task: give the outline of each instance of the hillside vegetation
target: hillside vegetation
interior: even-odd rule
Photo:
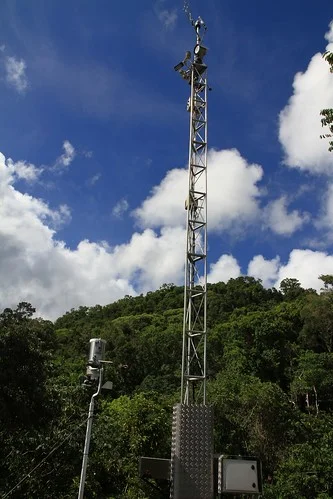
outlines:
[[[114,362],[105,369],[105,380],[113,381],[113,390],[101,394],[96,404],[85,492],[86,498],[158,498],[160,493],[138,478],[138,456],[170,457],[172,405],[179,401],[183,308],[183,288],[165,284],[158,291],[142,296],[125,298],[106,306],[84,307],[68,312],[54,323],[34,318],[34,309],[29,303],[20,303],[15,310],[5,309],[0,315],[0,443],[0,496],[4,498],[76,498],[78,489],[88,407],[92,391],[82,386],[90,338],[101,337],[107,341],[106,358]],[[208,286],[208,397],[215,410],[215,453],[259,456],[263,463],[264,497],[270,499],[333,499],[333,276],[321,276],[323,288],[321,293],[303,289],[296,279],[284,279],[280,290],[264,288],[260,281],[245,276]]]

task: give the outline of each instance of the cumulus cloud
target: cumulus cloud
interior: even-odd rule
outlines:
[[[55,164],[55,168],[63,167],[67,167],[71,164],[74,159],[76,155],[76,152],[74,146],[67,140],[66,139],[63,143],[63,147],[62,145],[64,151],[62,155],[57,159]]]
[[[333,44],[333,20],[332,20],[329,25],[329,30],[325,35],[325,39],[330,43],[328,44]],[[328,50],[331,50],[331,48],[328,48]]]
[[[220,257],[216,263],[211,264],[209,272],[207,276],[207,281],[210,283],[223,282],[227,282],[231,278],[238,278],[241,274],[241,270],[239,265],[236,259],[231,255],[225,254]]]
[[[117,218],[121,219],[128,209],[129,207],[129,205],[126,199],[124,198],[120,200],[119,200],[113,208],[112,211],[112,215]]]
[[[6,57],[5,62],[6,76],[6,80],[8,84],[16,89],[18,93],[24,93],[28,86],[28,82],[26,74],[26,62],[22,59],[17,59],[14,57]]]
[[[322,282],[317,277],[322,274],[333,274],[333,256],[326,252],[307,249],[295,249],[290,252],[288,260],[286,263],[281,262],[279,255],[270,260],[261,255],[257,255],[253,257],[248,266],[247,273],[252,276],[263,281],[263,285],[267,287],[275,286],[277,289],[284,278],[294,278],[298,279],[304,288],[312,288],[318,291],[322,288]],[[240,273],[239,265],[236,259],[230,255],[222,255],[216,265],[222,260],[221,267],[226,266],[230,271],[230,277],[237,277]],[[223,269],[219,275],[218,268],[215,276],[211,282],[228,279],[229,275],[223,276]],[[224,279],[220,278],[220,275],[224,277]]]
[[[127,243],[111,247],[105,242],[81,241],[75,249],[69,249],[62,240],[57,239],[57,229],[70,220],[70,208],[64,204],[54,210],[44,201],[19,191],[16,184],[19,178],[13,162],[8,161],[0,154],[0,272],[1,276],[0,297],[1,308],[14,306],[20,301],[30,301],[42,316],[49,318],[55,318],[73,307],[98,304],[104,305],[129,294],[133,295],[153,289],[167,282],[181,283],[183,279],[184,255],[184,246],[178,242],[185,239],[185,230],[179,227],[164,228],[158,233],[150,229],[144,230],[141,234],[135,233]]]
[[[287,263],[282,263],[278,256],[271,260],[267,260],[261,255],[256,255],[250,262],[248,268],[248,274],[256,278],[262,279],[264,285],[268,287],[274,285],[277,289],[284,278],[294,278],[298,279],[304,288],[312,288],[320,292],[323,283],[317,277],[322,274],[333,274],[333,255],[320,251],[315,251],[308,249],[293,249],[290,254]]]
[[[295,249],[290,253],[288,262],[285,264],[280,266],[275,286],[278,287],[281,281],[286,278],[294,278],[298,279],[304,288],[313,288],[319,291],[322,286],[322,282],[318,278],[319,275],[324,274],[333,274],[333,255],[329,255],[327,252],[315,251],[308,249]]]
[[[267,260],[261,255],[255,255],[249,263],[248,267],[247,274],[257,279],[261,279],[263,286],[267,287],[271,287],[278,278],[278,272],[280,264],[280,259],[278,256],[271,260]]]
[[[141,233],[134,233],[129,243],[118,246],[113,249],[114,264],[123,277],[136,280],[140,290],[147,291],[150,289],[154,289],[164,283],[171,283],[180,284],[183,280],[184,256],[184,244],[179,244],[180,240],[185,242],[185,230],[180,227],[175,227],[171,228],[162,228],[160,235],[151,229],[147,229]]]
[[[247,163],[237,150],[210,150],[208,156],[208,189],[209,193],[208,214],[208,228],[213,231],[219,231],[236,227],[252,221],[258,216],[259,208],[260,189],[257,184],[262,179],[263,171],[259,165]],[[169,171],[159,185],[154,187],[151,194],[134,213],[139,225],[143,227],[178,226],[186,223],[183,208],[187,196],[188,182],[188,176],[187,169],[174,169]]]
[[[19,301],[28,301],[37,307],[38,313],[47,318],[55,318],[72,308],[82,305],[107,304],[128,294],[132,295],[154,289],[166,282],[183,283],[184,253],[185,229],[181,226],[165,226],[158,231],[146,227],[142,233],[134,233],[129,241],[123,244],[112,246],[105,242],[81,241],[74,250],[66,247],[65,243],[57,238],[57,229],[70,220],[70,208],[64,204],[54,210],[44,201],[19,191],[16,184],[22,171],[28,179],[33,173],[27,174],[28,162],[24,168],[0,155],[0,273],[1,277],[0,304],[2,308],[15,306]],[[280,264],[278,257],[268,262],[259,254],[249,263],[249,272],[262,279],[268,285],[272,282],[279,283],[284,277],[297,277],[304,286],[319,289],[321,285],[317,278],[320,273],[333,273],[333,257],[323,252],[307,250],[293,250],[286,264]],[[232,255],[222,255],[210,268],[208,280],[212,282],[238,277],[241,273],[240,265]]]
[[[285,108],[280,113],[279,139],[285,152],[285,164],[291,167],[295,167],[315,173],[333,174],[333,155],[328,152],[327,140],[320,140],[319,136],[324,133],[320,120],[320,111],[325,108],[333,108],[333,75],[329,70],[329,66],[320,53],[316,53],[312,58],[305,72],[300,72],[295,75],[293,86],[293,94]],[[325,49],[333,51],[333,28],[331,22],[329,32],[324,36],[329,43]]]
[[[12,178],[12,180],[16,179],[23,180],[30,184],[35,182],[42,173],[44,169],[38,168],[32,164],[22,160],[15,162],[9,157],[6,163],[8,173]],[[3,156],[1,156],[3,162],[5,161]]]
[[[281,197],[269,203],[264,210],[264,219],[267,226],[274,232],[280,235],[288,236],[292,234],[296,231],[302,228],[305,223],[309,221],[309,215],[305,213],[301,213],[297,210],[294,210],[288,214],[288,201],[286,196],[281,196]]]

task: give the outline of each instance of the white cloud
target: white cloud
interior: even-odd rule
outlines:
[[[20,301],[30,301],[44,317],[55,318],[73,307],[98,304],[104,305],[129,294],[133,295],[153,289],[166,282],[181,283],[183,279],[184,257],[184,245],[179,243],[180,239],[185,242],[185,230],[179,227],[165,228],[159,234],[147,228],[140,234],[135,232],[129,242],[113,247],[104,242],[81,241],[75,250],[67,248],[64,242],[57,239],[56,230],[70,220],[70,208],[63,204],[57,209],[50,208],[46,202],[19,191],[15,184],[18,179],[13,162],[5,160],[4,156],[0,154],[0,273],[1,277],[0,296],[1,307],[14,306]]]
[[[185,230],[179,227],[172,228],[164,228],[159,235],[152,230],[147,228],[142,234],[134,233],[129,243],[117,246],[113,250],[113,257],[114,264],[120,274],[127,279],[135,279],[138,283],[140,290],[147,291],[150,289],[154,289],[164,283],[171,283],[180,284],[183,280],[184,257]],[[180,244],[182,240],[184,244]]]
[[[55,168],[60,167],[67,167],[71,164],[74,159],[76,155],[76,152],[74,147],[68,140],[64,140],[62,148],[63,146],[64,153],[57,159],[55,164]]]
[[[274,232],[280,235],[284,235],[288,236],[292,234],[297,230],[301,229],[304,224],[309,220],[309,215],[305,213],[300,214],[299,210],[294,210],[288,214],[288,201],[285,195],[281,197],[269,203],[264,210],[264,219],[267,226]]]
[[[119,201],[116,204],[113,208],[112,211],[112,215],[117,218],[122,218],[124,214],[125,214],[129,207],[129,205],[126,199],[125,200],[124,198]]]
[[[249,263],[248,267],[247,274],[257,279],[261,279],[263,286],[267,287],[271,287],[276,280],[277,280],[279,267],[280,265],[280,260],[278,256],[271,260],[267,260],[261,255],[255,255]]]
[[[14,177],[21,180],[24,180],[29,183],[34,183],[44,170],[42,168],[38,168],[34,165],[21,160],[15,162],[10,158],[8,158],[7,163],[7,168],[9,173]]]
[[[57,230],[61,228],[70,222],[72,217],[71,216],[71,211],[67,204],[63,204],[59,206],[58,210],[54,211],[50,211],[50,222],[49,224],[52,229]]]
[[[295,75],[293,86],[293,94],[285,108],[280,112],[280,121],[279,138],[285,153],[285,161],[286,165],[315,173],[324,173],[333,174],[333,155],[329,153],[327,141],[321,140],[319,136],[324,133],[325,129],[321,127],[320,116],[320,111],[325,108],[333,108],[333,75],[329,70],[329,66],[320,53],[316,53],[312,58],[305,72],[300,72]],[[333,51],[333,29],[331,22],[329,31],[325,36],[328,42],[327,49]]]
[[[329,25],[329,31],[325,34],[325,38],[328,42],[333,44],[333,20],[332,20]]]
[[[147,228],[141,233],[134,233],[128,242],[111,247],[105,242],[81,241],[75,249],[70,249],[57,238],[56,229],[70,220],[70,209],[65,204],[54,210],[44,201],[19,191],[15,183],[19,178],[16,163],[7,160],[0,154],[0,273],[1,277],[0,302],[2,307],[13,307],[20,301],[27,301],[33,304],[43,317],[55,318],[72,308],[82,305],[91,306],[98,303],[104,305],[129,294],[155,289],[164,283],[183,284],[185,229],[180,226],[165,226],[158,232]],[[249,271],[266,282],[279,282],[285,277],[297,277],[303,286],[321,288],[316,276],[322,273],[333,273],[333,256],[309,250],[293,250],[287,264],[279,265],[278,257],[270,262],[258,255],[249,263]],[[223,255],[212,265],[207,279],[212,282],[238,277],[242,273],[237,260],[231,255]]]
[[[101,173],[100,172],[96,174],[87,180],[86,183],[89,186],[94,186],[96,183],[101,177]]]
[[[209,272],[207,276],[207,281],[210,283],[223,282],[227,282],[231,278],[238,278],[241,274],[241,270],[239,265],[236,259],[231,255],[223,254],[216,263],[211,264]]]
[[[26,69],[26,64],[23,59],[19,60],[14,57],[6,57],[5,62],[6,75],[6,79],[9,85],[13,86],[19,93],[24,93],[28,86],[28,83],[25,71]]]
[[[169,10],[169,9],[164,8],[165,0],[157,0],[156,4],[155,5],[155,11],[157,16],[159,20],[167,30],[171,30],[175,28],[176,23],[178,17],[176,9]]]
[[[220,231],[241,226],[252,221],[258,216],[259,210],[258,200],[260,196],[260,191],[257,185],[263,175],[263,169],[257,164],[248,164],[238,151],[233,149],[220,151],[210,150],[208,156],[208,189],[209,193],[208,212],[208,229],[216,231]],[[187,169],[174,169],[169,171],[159,185],[154,187],[151,194],[134,213],[139,225],[143,227],[178,226],[184,225],[186,217],[184,209],[188,186],[188,176]]]
[[[304,288],[312,288],[318,291],[322,288],[322,282],[317,277],[322,274],[333,274],[333,255],[320,251],[315,251],[308,249],[295,249],[290,252],[288,262],[283,264],[279,256],[267,261],[263,255],[255,255],[249,263],[247,273],[252,276],[262,280],[264,286],[269,287],[274,286],[278,289],[282,280],[286,278],[294,278],[298,279]],[[231,255],[222,255],[216,264],[212,265],[212,269],[208,277],[209,282],[225,281],[229,278],[240,276],[240,268],[236,259]]]
[[[330,255],[325,252],[317,251],[313,251],[309,249],[293,249],[289,256],[289,261],[284,265],[280,266],[275,286],[278,287],[281,281],[286,278],[294,278],[298,279],[304,288],[313,288],[319,291],[322,286],[322,282],[318,278],[319,275],[324,274],[333,274],[333,255]]]

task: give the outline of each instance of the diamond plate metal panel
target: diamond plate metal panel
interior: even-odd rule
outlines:
[[[213,499],[213,408],[202,405],[190,405],[178,404],[174,406],[173,415],[172,441],[171,458],[171,488],[170,499]]]

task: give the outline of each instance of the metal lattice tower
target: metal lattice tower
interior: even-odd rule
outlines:
[[[187,211],[187,225],[186,248],[184,302],[183,341],[181,391],[181,403],[186,405],[193,404],[206,404],[206,352],[207,330],[207,265],[206,261],[207,249],[207,89],[207,67],[203,60],[207,50],[202,44],[201,30],[207,28],[199,16],[197,21],[192,23],[196,32],[196,43],[192,60],[189,52],[187,52],[184,61],[175,67],[184,79],[190,83],[191,91],[188,107],[190,114],[189,160],[188,167],[188,196],[185,203],[185,207]]]

